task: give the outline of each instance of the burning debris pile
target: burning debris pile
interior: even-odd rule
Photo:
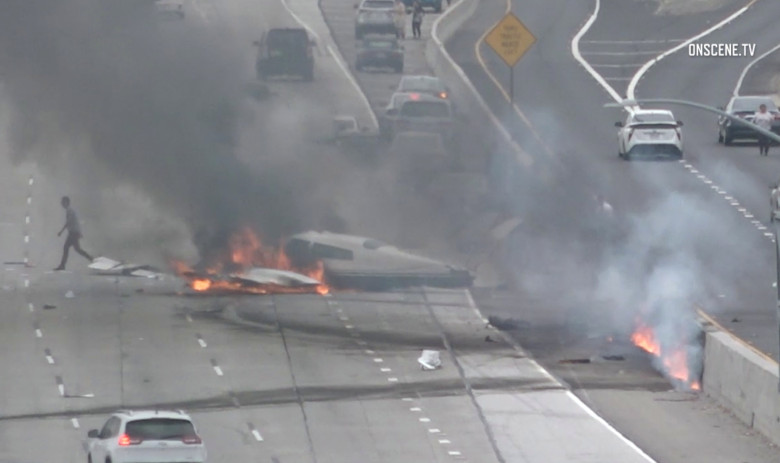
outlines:
[[[249,228],[244,227],[230,237],[225,249],[194,268],[181,261],[173,261],[171,264],[177,275],[187,280],[189,287],[198,292],[220,293],[268,294],[314,293],[326,295],[330,288],[324,282],[324,268],[322,262],[318,261],[306,268],[295,268],[284,251],[283,246],[273,247],[264,245],[258,235]]]
[[[681,305],[677,304],[663,304],[655,309],[648,318],[637,317],[635,329],[631,336],[633,344],[654,356],[653,365],[672,382],[676,389],[687,391],[697,391],[701,389],[700,383],[702,363],[701,328],[690,312],[690,304]],[[677,311],[669,316],[668,308],[676,306]]]

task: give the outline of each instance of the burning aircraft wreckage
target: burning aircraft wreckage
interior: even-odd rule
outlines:
[[[250,228],[244,228],[232,236],[225,252],[210,261],[193,267],[181,261],[171,261],[171,267],[176,276],[185,280],[189,288],[197,293],[212,294],[327,294],[332,290],[357,290],[380,291],[415,286],[451,287],[470,287],[474,278],[468,270],[410,253],[374,239],[351,235],[309,231],[294,235],[279,247],[266,246]],[[163,276],[163,272],[150,266],[129,264],[100,256],[88,267],[98,274],[158,278]]]

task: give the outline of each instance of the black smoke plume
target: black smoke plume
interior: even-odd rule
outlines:
[[[195,18],[179,21],[162,21],[150,0],[2,0],[0,4],[0,109],[11,111],[8,131],[15,161],[33,161],[43,166],[53,161],[64,151],[79,151],[73,163],[96,163],[116,182],[129,182],[145,190],[164,209],[187,220],[201,254],[225,243],[228,235],[239,226],[250,225],[271,243],[300,226],[290,178],[277,174],[272,167],[252,173],[236,158],[236,129],[245,99],[247,54],[251,57],[251,45],[221,29],[199,25]]]

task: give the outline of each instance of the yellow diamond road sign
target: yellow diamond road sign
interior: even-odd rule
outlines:
[[[488,34],[485,38],[485,42],[498,54],[509,67],[514,67],[529,48],[534,44],[536,40],[534,36],[514,14],[510,12],[505,15]]]

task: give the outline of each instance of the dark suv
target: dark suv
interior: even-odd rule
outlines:
[[[266,80],[271,76],[298,75],[306,81],[312,81],[314,64],[313,49],[314,43],[304,28],[278,28],[269,30],[260,41],[253,42],[259,49],[256,64],[257,75],[259,79]]]
[[[780,111],[771,96],[736,96],[731,99],[724,109],[723,107],[717,108],[731,115],[736,116],[748,122],[753,122],[753,118],[758,109],[761,104],[766,104],[768,112],[774,115],[774,120],[771,128],[772,132],[780,134]],[[747,139],[754,140],[758,138],[758,133],[749,126],[736,123],[725,117],[719,115],[718,122],[718,142],[723,143],[728,146],[732,144],[733,140],[740,139]]]

